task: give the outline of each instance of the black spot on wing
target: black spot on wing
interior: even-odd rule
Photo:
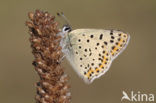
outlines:
[[[86,57],[88,56],[84,54],[84,57]]]
[[[122,38],[118,38],[118,41],[122,40],[120,39]]]
[[[87,49],[86,49],[83,51],[87,52]]]
[[[91,56],[93,54],[91,53],[88,55]]]
[[[89,48],[90,53],[91,51],[91,49]]]
[[[78,42],[81,42],[81,39],[78,39]]]
[[[116,37],[112,36],[111,35],[111,39],[114,39]]]
[[[105,40],[104,43],[106,46],[108,44]]]
[[[101,56],[100,52],[99,55],[100,56]]]
[[[88,38],[87,40],[88,44],[90,41]]]
[[[110,35],[113,35],[113,30],[110,30]]]
[[[81,35],[85,36],[85,34],[83,34]]]
[[[101,66],[101,63],[99,63],[99,66]]]
[[[121,36],[121,32],[120,34],[117,35]]]
[[[94,63],[91,63],[92,66],[94,66]]]
[[[104,49],[103,51],[103,55],[105,53]]]
[[[90,35],[90,38],[93,38],[94,36],[95,35]]]
[[[112,51],[115,47],[116,46],[112,46]]]
[[[103,34],[100,34],[100,35],[99,39],[102,40],[103,36]]]
[[[114,41],[115,40],[110,40],[110,43],[113,43]]]

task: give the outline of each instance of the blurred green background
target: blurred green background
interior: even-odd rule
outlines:
[[[32,65],[33,56],[31,53],[31,49],[30,47],[28,29],[25,25],[25,21],[28,20],[27,13],[36,9],[40,9],[48,12],[54,15],[58,12],[63,11],[66,17],[67,17],[74,28],[72,29],[81,28],[87,28],[120,29],[130,34],[131,38],[130,42],[127,48],[113,63],[109,71],[103,76],[99,79],[95,80],[91,85],[86,85],[77,75],[73,70],[67,61],[64,61],[63,66],[65,66],[66,70],[70,77],[71,90],[72,94],[72,103],[121,103],[122,92],[123,90],[129,93],[133,90],[136,94],[139,90],[142,93],[152,93],[156,95],[156,51],[156,31],[156,0],[1,0],[0,3],[0,103],[35,103],[34,98],[36,90],[34,86],[35,82],[38,80],[38,76],[35,71]],[[128,101],[124,101],[124,103],[129,103]]]

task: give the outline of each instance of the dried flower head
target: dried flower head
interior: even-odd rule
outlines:
[[[61,36],[58,36],[57,33],[59,32],[58,27],[58,23],[54,21],[55,17],[50,15],[48,12],[43,12],[39,10],[36,10],[35,13],[30,12],[28,15],[30,21],[27,21],[26,24],[28,26],[30,35],[30,39],[32,50],[32,52],[35,58],[32,64],[34,65],[35,69],[39,75],[40,79],[36,84],[37,91],[36,100],[37,103],[70,103],[70,98],[69,85],[67,84],[68,80],[68,78],[60,64],[60,61],[58,61],[62,58],[63,54],[62,54],[60,45]]]

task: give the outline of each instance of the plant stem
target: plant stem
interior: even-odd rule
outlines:
[[[35,96],[36,102],[37,103],[70,103],[71,96],[70,95],[68,81],[68,76],[64,73],[64,69],[61,67],[60,62],[61,57],[62,59],[63,54],[61,50],[60,44],[61,36],[58,36],[57,33],[59,32],[58,28],[58,24],[55,20],[55,17],[50,15],[48,12],[44,12],[39,10],[36,10],[35,13],[30,12],[29,14],[28,12],[28,16],[30,20],[26,22],[27,27],[28,25],[29,30],[31,46],[34,57],[35,58],[32,64],[34,65],[35,69],[38,74],[40,78],[40,80],[36,83],[37,93],[36,98]]]

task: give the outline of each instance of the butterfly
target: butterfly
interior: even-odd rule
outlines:
[[[130,39],[130,35],[128,35],[128,34],[118,30],[114,30],[94,29],[81,29],[71,30],[71,28],[69,25],[65,25],[63,28],[61,33],[60,34],[62,37],[60,44],[62,48],[62,51],[69,62],[78,75],[83,79],[85,83],[89,84],[93,82],[96,78],[98,78],[106,73],[109,69],[111,65],[113,60],[126,48]]]

